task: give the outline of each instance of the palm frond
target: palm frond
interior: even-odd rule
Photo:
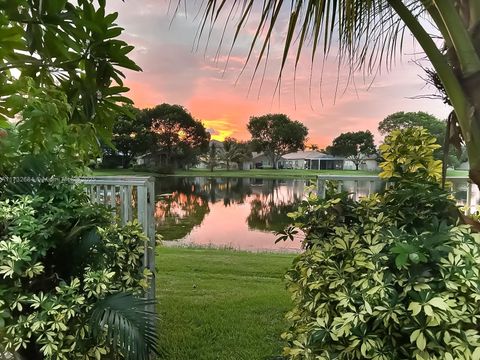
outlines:
[[[223,19],[218,15],[225,11],[228,15],[225,26],[229,24],[234,30],[233,42],[230,52],[239,38],[241,31],[252,18],[255,22],[254,27],[256,29],[247,56],[247,64],[256,54],[255,73],[266,55],[268,47],[273,40],[272,34],[281,33],[285,34],[280,70],[280,76],[292,51],[296,68],[303,52],[308,49],[313,63],[317,53],[321,51],[326,55],[336,48],[338,60],[353,70],[363,69],[370,73],[375,73],[380,65],[392,66],[397,56],[402,49],[405,32],[405,25],[389,4],[389,0],[239,0],[231,1],[230,10],[226,9],[225,0],[205,0],[203,4],[201,20],[197,42],[205,31],[210,33],[212,28]],[[408,0],[404,1],[416,18],[426,11],[421,1]],[[288,24],[286,31],[280,27],[287,16]],[[238,14],[235,18],[231,16],[232,12]]]
[[[158,337],[156,327],[157,315],[152,311],[146,310],[146,307],[155,304],[155,300],[140,299],[129,293],[118,293],[107,297],[96,303],[93,309],[90,321],[90,327],[94,336],[100,338],[106,335],[113,346],[116,353],[120,353],[124,356],[126,360],[147,360],[152,353],[159,355],[157,348],[158,346]]]

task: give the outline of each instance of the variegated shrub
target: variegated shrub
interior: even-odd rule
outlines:
[[[84,191],[69,184],[45,185],[37,190],[37,195],[20,195],[10,199],[0,200],[0,347],[25,359],[109,359],[114,358],[147,359],[136,347],[127,330],[133,329],[137,338],[143,334],[145,329],[139,331],[137,326],[145,326],[144,317],[151,316],[146,320],[153,323],[154,317],[143,312],[144,306],[139,298],[148,285],[149,271],[142,270],[145,236],[138,224],[112,225],[109,209],[89,203]]]
[[[426,360],[431,359],[480,359],[480,333],[478,329],[480,310],[480,236],[459,221],[459,214],[450,195],[439,187],[438,164],[431,156],[435,146],[427,133],[420,128],[393,132],[380,148],[385,159],[382,176],[393,184],[383,193],[353,201],[344,195],[329,192],[325,200],[312,193],[292,216],[296,226],[305,230],[308,249],[296,259],[286,276],[295,307],[286,315],[292,325],[282,336],[288,343],[284,353],[290,359],[346,360],[363,359],[387,360],[410,359]]]

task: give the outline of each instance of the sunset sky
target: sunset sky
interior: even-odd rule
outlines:
[[[195,118],[200,119],[216,139],[232,136],[241,139],[249,139],[246,124],[250,116],[281,112],[293,119],[303,122],[309,129],[309,142],[324,147],[342,132],[368,129],[375,134],[378,143],[381,139],[376,130],[379,122],[386,116],[397,111],[426,111],[444,119],[450,110],[441,101],[415,98],[423,94],[432,94],[434,90],[426,86],[421,78],[423,70],[412,60],[421,60],[423,56],[420,48],[407,38],[404,55],[390,72],[384,70],[375,76],[364,77],[359,73],[348,83],[348,73],[346,69],[338,69],[334,54],[323,64],[318,60],[312,68],[308,53],[301,59],[294,82],[293,62],[289,63],[284,71],[279,91],[275,91],[283,41],[282,21],[274,35],[268,65],[262,83],[263,62],[250,87],[254,68],[253,61],[242,73],[254,28],[254,19],[248,24],[234,48],[227,62],[233,32],[227,30],[221,49],[217,52],[223,29],[222,21],[213,28],[207,42],[208,30],[197,48],[195,40],[199,26],[198,7],[199,1],[188,1],[188,8],[178,10],[176,18],[172,21],[174,9],[169,8],[169,0],[127,0],[123,2],[109,2],[110,10],[119,12],[118,24],[126,29],[121,37],[136,48],[130,55],[144,71],[139,73],[127,72],[126,85],[131,88],[129,95],[138,107],[150,107],[163,103],[180,104],[187,108]],[[287,19],[285,12],[283,19],[283,29]]]

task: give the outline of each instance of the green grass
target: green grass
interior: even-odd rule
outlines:
[[[216,170],[212,172],[206,169],[192,169],[187,171],[183,170],[176,171],[175,175],[180,176],[201,176],[224,177],[247,177],[270,178],[314,178],[319,174],[342,175],[376,175],[377,172],[368,171],[342,170],[313,170],[291,169],[258,169],[238,171],[239,170]]]
[[[313,178],[320,174],[345,175],[374,175],[378,172],[366,171],[342,170],[312,170],[290,169],[274,170],[276,169],[260,169],[237,171],[239,170],[216,170],[212,172],[206,169],[178,170],[174,175],[166,175],[147,172],[138,172],[131,169],[98,169],[93,171],[93,175],[104,176],[120,176],[125,175],[152,176],[196,176],[219,177],[245,177],[252,178],[256,177],[261,178]]]
[[[135,171],[131,169],[97,169],[93,170],[93,175],[100,176],[159,176],[159,175],[151,172],[143,171]]]
[[[166,175],[169,176],[198,176],[219,177],[223,177],[276,178],[315,178],[318,174],[331,175],[357,176],[362,175],[375,175],[379,173],[372,171],[338,170],[312,170],[290,169],[275,170],[273,169],[263,169],[245,170],[241,171],[235,170],[228,171],[226,170],[215,170],[213,173],[206,169],[192,169],[187,171],[183,170],[179,170],[173,175]],[[116,175],[120,176],[125,175],[152,176],[165,176],[165,175],[147,172],[139,172],[128,169],[99,169],[94,171],[94,175],[110,175],[108,176]],[[460,170],[448,170],[448,176],[468,176],[468,171]]]
[[[261,253],[251,253],[227,250],[184,248],[160,248],[157,259],[157,294],[159,301],[161,349],[165,360],[265,360],[280,355],[284,344],[280,338],[287,325],[284,319],[284,314],[291,306],[290,298],[284,287],[283,276],[294,258],[295,254]]]

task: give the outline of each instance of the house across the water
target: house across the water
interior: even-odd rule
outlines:
[[[297,152],[289,153],[282,156],[282,157],[278,164],[280,168],[293,169],[302,169],[325,170],[342,170],[343,168],[345,159],[343,158],[337,157],[316,151],[299,151]]]
[[[282,156],[281,160],[278,163],[278,168],[293,169],[329,170],[355,170],[356,168],[354,163],[350,160],[346,158],[327,154],[317,151],[299,151],[297,152],[289,153]],[[362,161],[359,167],[360,170],[378,170],[378,164],[375,156],[371,156]]]

